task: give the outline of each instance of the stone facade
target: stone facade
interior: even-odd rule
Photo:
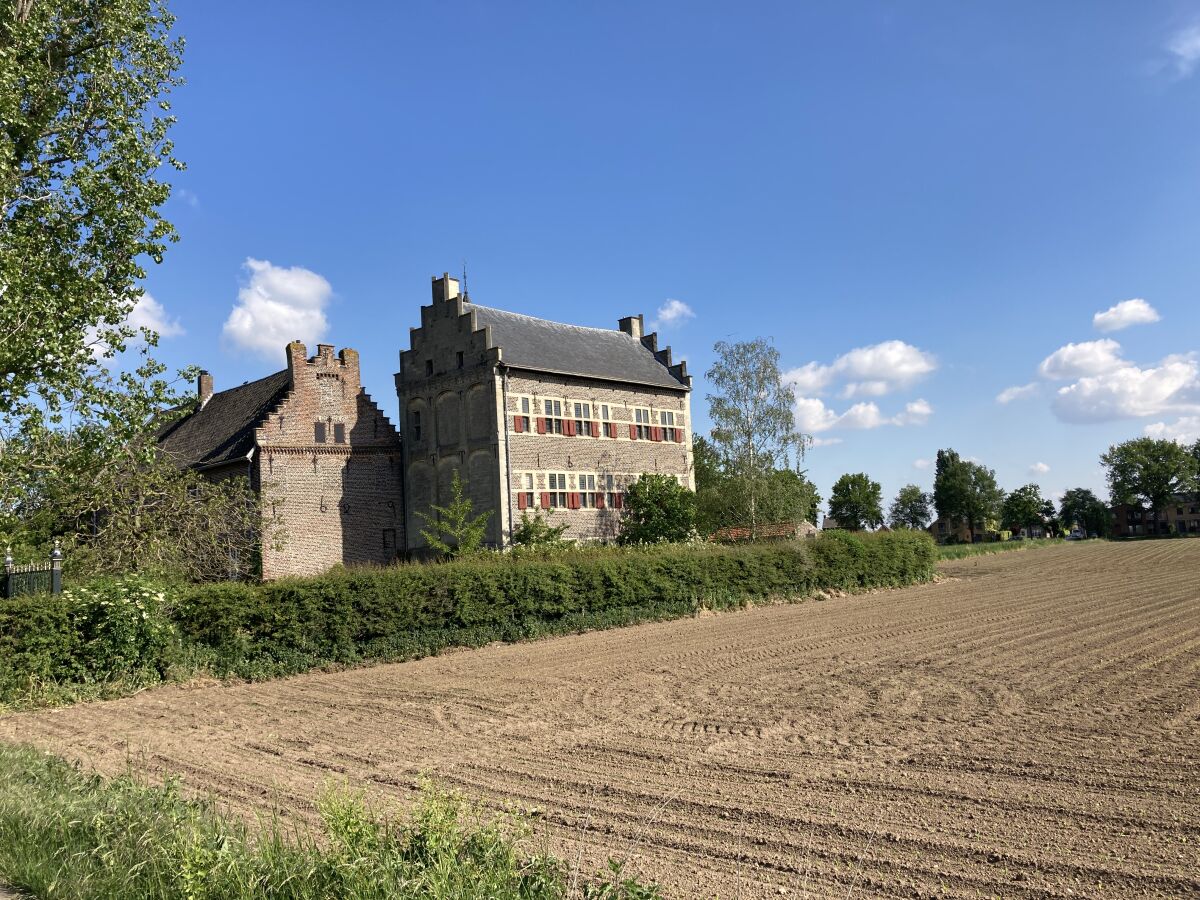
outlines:
[[[263,578],[319,573],[336,564],[390,563],[404,550],[404,530],[399,438],[393,426],[362,388],[358,353],[346,348],[334,357],[332,345],[318,345],[318,355],[306,360],[306,346],[296,341],[286,347],[292,389],[255,431],[256,483],[263,499],[264,517],[282,520],[283,542],[278,550],[268,541],[263,550]]]
[[[408,549],[420,553],[424,545],[417,513],[447,502],[455,470],[463,479],[477,511],[491,510],[486,541],[496,547],[508,546],[513,528],[525,511],[550,510],[552,524],[568,524],[567,538],[584,541],[613,539],[617,534],[624,487],[643,473],[666,473],[692,489],[690,383],[684,364],[671,366],[669,349],[658,350],[656,336],[641,334],[641,316],[622,319],[620,333],[566,326],[478,307],[459,291],[455,278],[433,279],[433,302],[421,310],[421,327],[413,329],[396,378],[404,459]],[[563,342],[581,342],[577,372],[538,368],[538,361],[563,358]],[[622,380],[623,357],[646,383]],[[605,345],[602,362],[583,345],[590,341]]]

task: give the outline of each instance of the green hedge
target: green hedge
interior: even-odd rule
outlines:
[[[831,531],[812,541],[724,546],[661,545],[652,547],[579,549],[551,556],[490,555],[437,564],[339,570],[318,577],[286,579],[264,584],[210,584],[189,588],[163,608],[175,639],[158,639],[150,659],[143,655],[137,677],[193,665],[218,675],[258,678],[294,673],[321,666],[419,657],[452,645],[468,646],[680,617],[700,609],[741,606],[777,597],[798,598],[829,589],[852,591],[914,583],[932,578],[936,557],[935,545],[924,533],[896,532],[871,535]],[[0,604],[0,699],[11,703],[34,680],[80,682],[114,676],[96,668],[94,640],[79,634],[70,600],[41,597]]]

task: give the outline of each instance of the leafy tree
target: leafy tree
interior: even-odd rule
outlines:
[[[711,534],[723,526],[747,526],[750,521],[750,505],[753,492],[744,478],[727,473],[711,441],[699,435],[694,441],[693,452],[696,487],[697,527],[702,534]],[[765,474],[761,480],[762,493],[756,499],[756,512],[760,523],[815,521],[820,501],[816,488],[803,472],[789,469],[775,469]]]
[[[570,526],[566,523],[559,525],[550,525],[550,513],[548,509],[545,516],[536,510],[532,516],[527,512],[523,512],[520,521],[513,530],[512,539],[513,546],[543,550],[554,550],[565,549],[574,543],[562,537]]]
[[[1129,504],[1144,503],[1152,510],[1160,510],[1167,506],[1173,494],[1187,489],[1195,476],[1195,459],[1190,451],[1174,441],[1146,437],[1131,440],[1111,446],[1100,458],[1106,469],[1110,495],[1114,503]]]
[[[1032,483],[1023,486],[1009,493],[1002,503],[1001,518],[1004,525],[1014,531],[1046,525],[1046,509],[1048,505],[1050,516],[1054,514],[1053,506],[1042,497],[1039,485]]]
[[[1005,495],[996,483],[994,470],[961,458],[954,450],[938,450],[933,495],[938,516],[952,522],[963,521],[967,523],[973,540],[977,528],[985,526],[988,521],[997,517]]]
[[[177,83],[183,42],[170,37],[173,20],[162,0],[8,0],[0,11],[0,260],[0,418],[48,416],[57,423],[62,404],[95,394],[104,386],[92,383],[97,354],[120,352],[134,332],[124,321],[140,295],[146,257],[158,262],[175,231],[159,212],[171,189],[158,175],[163,166],[182,168],[166,135],[173,122],[165,96]]]
[[[691,538],[695,530],[696,502],[694,493],[682,486],[674,476],[662,474],[644,474],[626,488],[624,498],[624,513],[619,541],[623,544],[682,542]]]
[[[462,556],[477,552],[482,548],[487,527],[492,511],[486,510],[477,516],[473,514],[473,502],[465,494],[464,485],[457,470],[453,473],[451,486],[452,498],[447,506],[431,505],[431,513],[415,512],[428,527],[419,530],[431,550],[447,556]]]
[[[830,515],[841,528],[854,531],[877,527],[883,523],[883,515],[881,505],[881,486],[863,473],[856,474],[843,474],[833,486],[829,503]]]
[[[760,507],[762,498],[768,493],[770,473],[788,468],[789,452],[794,450],[798,461],[803,455],[808,439],[796,431],[793,393],[784,386],[779,367],[779,353],[767,339],[759,339],[731,344],[723,341],[713,345],[717,360],[705,375],[715,391],[707,396],[714,425],[711,433],[712,443],[727,476],[738,479],[746,497],[747,520],[752,536],[759,522],[764,520]]]
[[[892,528],[904,528],[919,530],[926,528],[933,517],[933,497],[916,485],[910,484],[900,489],[889,510],[889,523]]]

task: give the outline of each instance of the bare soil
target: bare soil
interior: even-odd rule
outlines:
[[[0,718],[0,739],[33,743],[113,774],[131,765],[157,778],[176,772],[196,791],[214,794],[240,812],[280,806],[291,816],[311,816],[311,798],[330,777],[366,787],[380,801],[408,801],[422,772],[495,805],[537,809],[553,849],[587,870],[614,854],[679,897],[1131,897],[1200,895],[1200,539],[1118,545],[1098,543],[970,558],[943,565],[944,582],[909,589],[741,612],[445,655],[439,658],[266,683],[170,687],[116,701]]]

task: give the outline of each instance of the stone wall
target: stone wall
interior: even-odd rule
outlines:
[[[622,494],[625,486],[645,472],[675,475],[686,488],[693,489],[690,393],[587,379],[513,371],[507,377],[506,443],[509,470],[506,527],[519,523],[523,510],[520,495],[532,493],[534,510],[541,510],[544,493],[603,493],[598,509],[581,498],[580,508],[559,508],[557,496],[552,499],[551,523],[569,525],[566,536],[575,540],[612,540],[619,531],[620,510],[613,507],[622,501],[608,494]],[[549,421],[540,434],[538,420],[560,418],[576,424],[575,404],[588,404],[586,423],[595,423],[596,429],[574,427],[575,434],[557,433]],[[566,488],[552,491],[549,475],[566,476]],[[637,409],[648,413],[639,437],[630,436],[638,434]],[[515,424],[514,417],[525,418],[524,401],[529,400],[528,426]],[[563,405],[562,417],[553,416],[555,400]],[[591,490],[591,476],[596,477],[595,490]],[[678,430],[677,439],[668,429]]]
[[[255,478],[262,496],[266,529],[271,530],[273,521],[280,522],[281,547],[275,548],[269,534],[263,549],[263,578],[319,573],[338,563],[389,563],[405,548],[399,435],[361,386],[358,353],[346,348],[335,356],[331,345],[318,345],[317,355],[307,360],[305,345],[295,341],[286,348],[293,387],[256,431]]]

